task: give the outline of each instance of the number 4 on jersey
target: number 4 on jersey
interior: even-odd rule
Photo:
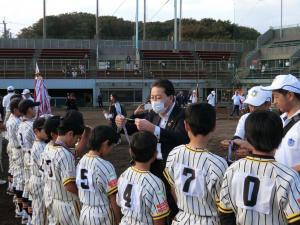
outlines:
[[[125,192],[124,190],[123,198],[125,201],[125,206],[129,208],[131,208],[131,197],[132,189],[133,185],[132,184],[128,184],[126,187]]]

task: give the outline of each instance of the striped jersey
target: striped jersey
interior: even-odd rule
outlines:
[[[7,135],[9,143],[12,148],[16,148],[20,147],[17,137],[17,134],[19,126],[21,122],[20,118],[15,116],[12,113],[11,115],[7,121],[6,123]]]
[[[219,194],[222,184],[223,176],[227,167],[226,161],[222,158],[206,150],[192,148],[187,145],[181,145],[174,148],[169,154],[164,172],[164,175],[170,184],[175,190],[179,210],[185,212],[187,217],[194,215],[201,217],[215,217],[216,224],[220,223],[217,217],[218,215],[217,204],[219,201]]]
[[[113,194],[117,193],[117,176],[114,168],[112,164],[98,156],[93,155],[89,154],[85,154],[79,162],[77,166],[76,179],[76,183],[78,188],[80,201],[84,205],[97,207],[98,206],[103,207],[103,211],[110,210],[110,203],[108,197]],[[108,215],[108,212],[104,213]]]
[[[71,201],[78,200],[78,196],[72,193],[67,191],[64,186],[65,185],[71,182],[75,182],[76,175],[75,160],[74,156],[69,150],[64,147],[52,142],[47,144],[44,151],[43,156],[43,165],[42,167],[44,171],[45,181],[45,192],[46,198],[49,190],[51,198],[63,201]]]
[[[33,119],[30,120],[24,119],[20,124],[18,129],[17,136],[19,144],[21,147],[23,151],[28,152],[31,150],[33,143],[35,139],[35,135],[33,129]]]
[[[237,161],[229,167],[225,174],[220,195],[219,211],[222,213],[234,213],[236,217],[236,224],[253,225],[275,225],[292,223],[300,220],[300,177],[295,171],[276,161],[273,157],[269,157],[256,155],[252,155]]]
[[[39,140],[35,140],[31,149],[31,160],[30,158],[31,166],[31,175],[38,176],[36,177],[41,177],[42,175],[41,167],[42,165],[42,159],[41,161],[42,154],[45,148],[46,144],[45,142]]]
[[[117,204],[121,207],[121,211],[124,216],[123,216],[120,224],[125,225],[152,225],[154,220],[158,220],[164,218],[169,215],[170,212],[166,196],[165,187],[162,181],[157,177],[148,171],[141,171],[133,167],[129,167],[119,178],[118,183]]]

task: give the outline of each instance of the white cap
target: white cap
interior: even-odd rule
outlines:
[[[271,102],[272,100],[272,91],[264,90],[263,88],[265,87],[261,86],[253,86],[248,92],[248,94],[244,103],[255,106],[259,106],[266,102],[267,101]]]
[[[14,87],[12,86],[8,86],[7,89],[7,91],[14,91]]]
[[[300,81],[294,76],[290,74],[286,75],[280,75],[276,76],[271,85],[263,88],[265,90],[271,90],[269,91],[277,90],[281,89],[296,93],[300,93]]]
[[[215,95],[215,91],[214,90],[210,92],[213,93],[211,94]]]
[[[30,90],[28,89],[24,89],[22,93],[22,95],[30,94]]]

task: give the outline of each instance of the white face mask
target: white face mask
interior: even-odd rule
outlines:
[[[164,102],[162,101],[154,101],[151,103],[153,111],[158,114],[163,113],[164,111]]]

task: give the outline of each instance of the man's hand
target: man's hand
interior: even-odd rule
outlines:
[[[223,140],[220,142],[220,146],[222,150],[227,151],[231,140]]]
[[[239,149],[244,149],[250,151],[248,152],[252,152],[253,148],[254,149],[252,145],[248,142],[244,140],[240,139],[236,139],[232,141],[235,142],[233,143],[239,146]]]
[[[136,119],[135,121],[135,125],[136,125],[138,130],[141,131],[148,131],[152,133],[154,133],[155,129],[155,125],[148,121],[149,120],[143,119]]]
[[[134,112],[134,115],[136,115],[145,111],[144,106],[146,104],[143,103],[139,105]]]
[[[117,115],[115,121],[118,128],[123,128],[125,125],[126,121],[125,117],[121,115]]]

